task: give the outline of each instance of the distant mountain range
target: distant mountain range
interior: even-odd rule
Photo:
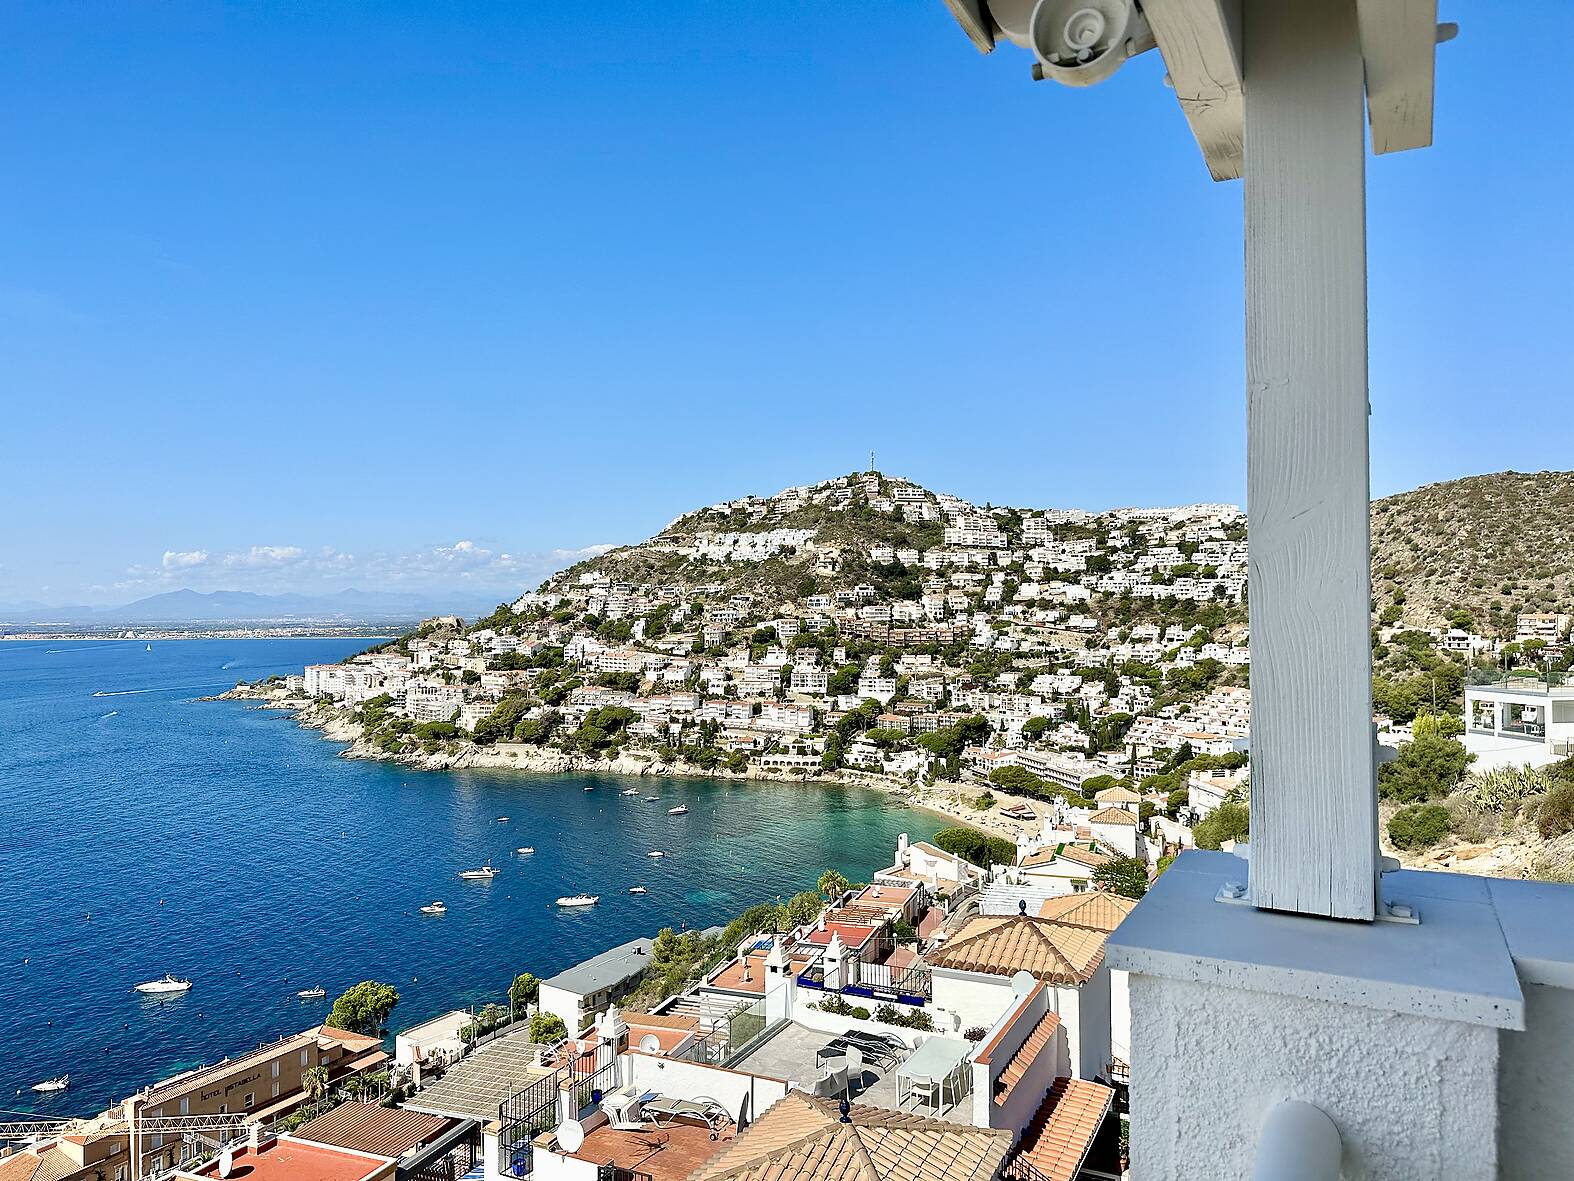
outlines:
[[[469,617],[489,612],[497,605],[497,597],[463,593],[439,594],[368,592],[352,589],[324,595],[292,593],[268,594],[240,591],[201,592],[183,589],[150,596],[118,607],[50,606],[33,602],[0,605],[0,622],[11,626],[78,624],[101,626],[115,624],[258,623],[285,622],[407,622],[447,612]]]

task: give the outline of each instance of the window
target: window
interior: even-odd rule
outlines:
[[[189,1108],[190,1102],[189,1097],[182,1097],[179,1102],[179,1114],[185,1115],[189,1114]]]
[[[218,1114],[222,1115],[227,1113],[227,1104],[221,1104],[218,1109]]]
[[[273,1082],[271,1088],[271,1097],[276,1098],[280,1095],[280,1084],[277,1082]]]
[[[244,1098],[244,1108],[248,1110],[255,1106],[255,1092],[247,1092]]]
[[[271,1076],[276,1079],[280,1076],[281,1070],[281,1064],[278,1060],[274,1060],[271,1064]]]
[[[300,1062],[303,1067],[309,1065],[309,1049],[302,1049],[300,1053]]]

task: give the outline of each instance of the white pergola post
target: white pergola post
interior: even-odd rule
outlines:
[[[1368,414],[1364,172],[1363,62],[1355,0],[1243,0],[1241,29],[1243,66],[1250,616],[1252,653],[1250,900],[1260,908],[1361,920],[1374,919],[1379,865],[1371,695]]]

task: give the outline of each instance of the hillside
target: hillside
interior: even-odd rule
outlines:
[[[1462,611],[1471,615],[1475,630],[1504,638],[1512,637],[1518,611],[1574,611],[1574,472],[1500,472],[1430,485],[1375,502],[1372,519],[1374,595],[1378,612],[1397,605],[1407,626],[1419,627],[1443,626]]]

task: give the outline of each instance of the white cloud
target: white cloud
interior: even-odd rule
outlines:
[[[421,590],[464,589],[504,596],[530,589],[551,573],[616,547],[607,543],[537,552],[496,551],[470,537],[411,550],[351,552],[327,546],[312,550],[296,545],[261,544],[233,550],[166,550],[157,566],[134,565],[112,586],[113,592],[146,594],[188,585],[195,589],[248,589],[266,592],[293,590],[311,593],[355,587],[364,590]]]
[[[162,565],[164,569],[169,570],[187,569],[204,565],[208,561],[209,553],[205,550],[191,550],[189,551],[165,551],[162,557]]]
[[[221,561],[225,567],[258,568],[274,568],[294,564],[305,557],[305,551],[299,547],[291,546],[260,546],[254,545],[248,551],[226,553]]]

